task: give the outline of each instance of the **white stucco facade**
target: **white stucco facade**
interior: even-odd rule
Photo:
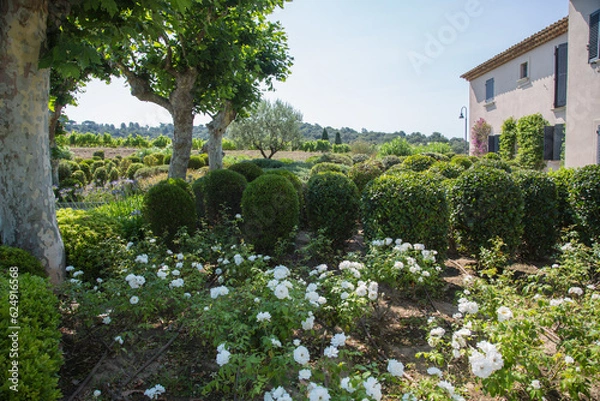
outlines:
[[[566,132],[565,165],[569,167],[578,167],[586,165],[600,163],[600,144],[598,130],[600,126],[600,63],[590,63],[588,49],[590,34],[590,28],[589,23],[591,14],[600,10],[600,0],[570,0],[568,41],[569,45],[568,66],[567,116]]]
[[[483,118],[492,126],[493,134],[500,134],[503,122],[511,116],[517,119],[524,116],[539,113],[552,125],[565,123],[566,115],[565,107],[554,108],[555,92],[555,49],[559,45],[567,42],[567,34],[562,34],[554,39],[521,55],[490,71],[470,81],[469,92],[469,107],[470,111],[469,124],[471,128],[478,119]],[[486,82],[493,77],[494,83],[494,96],[492,102],[486,102]],[[521,80],[521,66],[527,62],[528,77]]]

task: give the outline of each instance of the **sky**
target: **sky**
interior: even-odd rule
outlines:
[[[302,113],[304,122],[337,128],[348,127],[359,131],[363,129],[381,132],[420,132],[428,136],[433,132],[440,132],[447,137],[464,137],[464,120],[458,119],[462,106],[468,106],[468,83],[459,76],[490,58],[568,15],[568,0],[294,0],[272,14],[271,19],[280,21],[288,36],[289,51],[295,62],[287,81],[275,83],[275,91],[265,93],[265,98],[270,100],[281,99]],[[70,119],[80,122],[86,120],[117,125],[133,122],[151,126],[172,122],[169,112],[151,103],[142,102],[131,95],[124,81],[115,79],[110,86],[96,80],[87,85],[86,92],[78,96],[78,107],[69,106],[65,111]],[[200,115],[195,118],[195,125],[207,123],[211,118]]]

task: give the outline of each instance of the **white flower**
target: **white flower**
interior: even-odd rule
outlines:
[[[579,287],[572,287],[568,289],[568,294],[574,294],[579,296],[583,295],[583,289]],[[75,277],[75,274],[74,275]]]
[[[183,294],[184,298],[188,299],[191,298],[191,294],[187,292]]]
[[[429,367],[427,370],[427,372],[429,375],[441,377],[443,373],[439,368],[435,367]]]
[[[309,330],[313,329],[314,325],[314,316],[310,316],[301,322],[302,328],[305,330]]]
[[[223,349],[217,353],[216,362],[219,366],[223,366],[228,363],[231,355],[231,353],[225,349]]]
[[[404,263],[400,261],[397,261],[395,262],[393,267],[398,270],[402,270],[404,267]]]
[[[97,278],[96,281],[98,284],[99,284],[103,282],[103,279],[101,278]]]
[[[363,386],[365,387],[366,394],[371,397],[377,401],[381,400],[382,396],[381,389],[381,385],[377,380],[377,379],[373,377],[369,377],[366,381],[363,382]]]
[[[395,359],[390,359],[388,362],[387,370],[391,375],[396,377],[400,377],[403,375],[404,371],[404,367],[403,363],[400,362]]]
[[[573,357],[572,359],[572,357],[567,355],[568,356],[565,356],[564,360],[566,364],[573,364],[575,362]]]
[[[531,383],[531,387],[536,390],[540,389],[541,387],[540,381],[538,380],[533,380]]]
[[[334,358],[338,357],[339,352],[337,348],[333,346],[329,346],[324,349],[324,355],[330,358]]]
[[[277,265],[273,270],[273,277],[278,280],[282,280],[289,276],[290,272],[288,268],[287,267],[282,265]]]
[[[184,256],[183,253],[178,253],[176,256],[176,258],[180,261],[184,260]]]
[[[125,278],[128,283],[132,289],[136,289],[139,288],[144,285],[145,281],[146,281],[144,277],[140,275],[136,275],[130,274]]]
[[[149,263],[148,262],[148,255],[146,254],[141,254],[136,257],[135,262],[145,264]]]
[[[346,335],[342,332],[334,335],[331,340],[331,345],[334,347],[340,347],[345,345],[347,339]]]
[[[513,313],[508,307],[502,306],[496,310],[498,321],[500,322],[508,320],[512,318],[513,318]]]
[[[72,277],[69,281],[74,284],[80,284],[81,282],[81,280],[73,278]]]
[[[79,277],[77,276],[82,275],[85,273],[81,270],[77,271],[76,270],[73,274],[72,272],[73,277]]]
[[[126,245],[126,250],[130,250],[131,248],[134,244],[133,242],[128,242]]]
[[[591,300],[596,300],[600,299],[600,294],[596,293],[594,293],[593,295],[592,293]]]
[[[352,393],[356,390],[352,385],[349,377],[346,377],[342,379],[341,378],[340,387],[350,393]]]
[[[170,273],[167,273],[169,272],[162,269],[157,272],[157,276],[161,279],[165,280],[168,274]]]
[[[257,322],[268,321],[272,320],[271,319],[271,314],[268,312],[259,312],[257,315]]]
[[[100,396],[101,395],[101,391],[99,390],[94,390],[93,395],[96,398]]]
[[[308,395],[310,401],[328,401],[330,400],[330,396],[328,392],[328,389],[319,385],[314,385],[309,391]]]
[[[221,275],[223,272],[221,268],[216,268],[218,269],[214,269],[216,270],[214,271],[216,275]]]
[[[359,296],[361,296],[361,297],[366,295],[368,290],[366,285],[364,284],[357,286],[355,293]]]
[[[223,296],[229,294],[229,292],[228,288],[224,286],[220,286],[220,287],[211,288],[210,293],[212,299],[216,299],[219,296]]]
[[[455,389],[453,385],[450,382],[446,381],[441,381],[438,383],[438,387],[439,387],[446,390],[451,396],[454,395]]]
[[[114,341],[117,342],[122,345],[124,342],[124,341],[121,336],[116,336],[115,338],[114,336]]]
[[[244,259],[240,254],[236,254],[235,256],[234,254],[234,263],[239,266],[242,262],[243,264]]]
[[[273,290],[275,296],[279,299],[283,299],[290,298],[288,288],[285,284],[281,283],[275,288],[274,292]]]
[[[151,399],[157,399],[159,395],[163,394],[165,392],[165,388],[162,385],[158,384],[151,388],[148,389],[143,393]]]
[[[271,341],[272,345],[279,348],[282,347],[282,343],[277,339],[276,338],[272,338]]]
[[[294,359],[298,364],[303,365],[307,364],[308,363],[310,359],[310,355],[308,349],[304,346],[298,346],[294,351],[293,353]]]
[[[432,329],[429,334],[430,336],[441,337],[445,334],[445,329],[444,329],[440,327],[435,327],[437,328]]]
[[[461,313],[465,313],[474,314],[478,312],[479,308],[478,304],[477,303],[473,301],[469,301],[464,298],[460,298],[462,299],[459,299],[458,309]]]
[[[298,376],[299,380],[306,380],[310,379],[312,372],[311,374],[311,370],[307,369],[303,369],[299,371],[299,375]]]
[[[103,323],[106,324],[110,324],[112,320],[110,317],[111,316],[105,316],[103,319]]]
[[[132,296],[129,301],[130,301],[130,304],[134,305],[138,303],[139,302],[139,298],[136,296]]]
[[[179,276],[181,274],[179,270],[176,269],[174,270],[170,273],[174,276]]]
[[[184,283],[184,280],[180,278],[177,279],[174,280],[173,279],[169,285],[171,288],[183,287]]]
[[[175,266],[178,269],[182,269],[184,265],[183,266],[183,262],[177,262]]]
[[[349,293],[344,291],[344,292],[341,293],[340,296],[341,299],[344,300],[348,299],[350,295],[349,294]]]

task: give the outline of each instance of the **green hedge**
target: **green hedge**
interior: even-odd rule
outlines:
[[[247,185],[247,181],[244,176],[234,171],[227,169],[211,170],[205,177],[203,186],[204,194],[206,216],[210,223],[216,223],[225,212],[230,218],[235,215],[241,213],[241,202],[243,193]]]
[[[362,198],[362,219],[365,236],[370,240],[388,237],[395,239],[399,238],[406,242],[425,244],[427,249],[437,250],[441,258],[445,256],[448,246],[449,212],[445,192],[440,180],[436,176],[424,173],[409,172],[399,173],[391,175],[386,174],[374,180],[365,188]]]
[[[589,165],[578,169],[574,173],[571,182],[571,189],[570,200],[576,216],[578,228],[584,240],[589,243],[600,240],[600,165]]]
[[[499,169],[483,166],[464,171],[456,180],[450,191],[450,221],[452,234],[460,251],[477,256],[481,247],[489,248],[491,239],[499,237],[505,244],[509,252],[514,252],[519,245],[523,230],[522,221],[524,204],[522,195],[520,190],[508,173]]]
[[[0,245],[0,273],[7,273],[9,268],[16,266],[20,273],[27,273],[42,277],[47,277],[45,270],[40,261],[28,252],[22,249],[4,245]]]
[[[364,162],[358,163],[352,166],[348,172],[349,177],[356,185],[359,191],[361,193],[369,182],[378,177],[384,172],[384,167],[382,162],[377,160],[369,160]]]
[[[520,166],[531,169],[540,169],[544,167],[543,152],[544,154],[544,127],[549,124],[540,113],[521,117],[517,123],[517,141],[518,145],[517,156],[517,161]]]

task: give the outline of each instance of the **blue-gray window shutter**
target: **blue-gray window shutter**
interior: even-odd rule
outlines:
[[[555,71],[555,108],[566,106],[567,96],[567,67],[568,45],[566,42],[558,46],[555,51],[555,64],[556,62]]]
[[[600,9],[590,15],[590,19],[589,28],[590,29],[589,36],[588,50],[589,52],[589,61],[593,61],[598,59],[600,55],[599,53],[600,49],[599,39],[600,25]]]
[[[490,101],[493,100],[494,96],[494,78],[491,78],[487,80],[485,84],[486,90],[486,101]]]

